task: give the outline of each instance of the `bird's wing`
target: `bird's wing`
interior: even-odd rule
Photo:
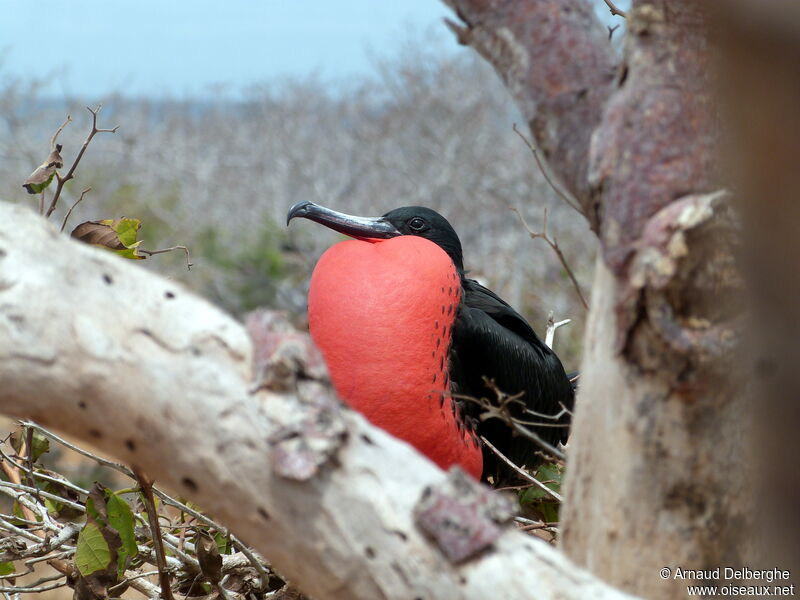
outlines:
[[[572,409],[574,393],[562,365],[556,354],[540,340],[526,320],[494,293],[472,280],[464,280],[464,294],[454,326],[450,357],[453,388],[459,395],[496,400],[496,396],[484,383],[483,376],[494,380],[498,389],[510,395],[522,393],[521,402],[509,405],[512,413],[517,419],[543,424],[530,427],[546,441],[554,445],[567,439],[569,414],[563,412],[562,408]],[[498,419],[480,420],[480,415],[485,411],[480,404],[470,400],[462,400],[459,405],[462,412],[475,428],[478,435],[483,435],[497,448],[518,465],[533,465],[540,462],[535,453],[541,449],[532,440],[513,433],[510,427]],[[484,452],[485,474],[490,474],[497,462],[492,452]],[[539,414],[552,415],[563,413],[558,420],[539,417],[525,412],[526,408]],[[494,469],[497,483],[498,469]]]

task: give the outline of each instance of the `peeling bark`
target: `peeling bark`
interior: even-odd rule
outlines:
[[[300,379],[315,386],[309,395],[252,389],[252,346],[243,326],[177,285],[106,252],[70,240],[29,210],[0,203],[0,412],[31,419],[74,436],[143,471],[160,484],[199,504],[269,559],[272,565],[310,596],[327,599],[544,598],[629,598],[573,565],[554,548],[519,532],[507,530],[478,556],[454,566],[414,523],[414,510],[427,488],[443,483],[445,474],[414,450],[346,409],[332,408],[319,383]],[[275,459],[287,439],[302,443],[285,448],[288,460]]]

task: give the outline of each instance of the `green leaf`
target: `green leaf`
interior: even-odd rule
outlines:
[[[38,432],[34,431],[32,438],[32,442],[31,457],[33,462],[37,461],[43,454],[49,452],[50,446],[50,440],[46,437]]]
[[[71,237],[92,245],[100,246],[113,251],[124,258],[143,260],[146,256],[139,254],[138,248],[142,242],[136,239],[142,222],[138,219],[128,218],[122,218],[115,220],[88,221],[80,224],[71,232]]]
[[[120,537],[122,545],[118,552],[118,572],[121,578],[127,565],[129,558],[135,557],[138,553],[138,548],[136,543],[134,527],[134,518],[132,510],[126,501],[118,495],[111,493],[107,499],[108,526],[116,530]]]
[[[543,464],[538,469],[535,476],[537,480],[545,484],[545,486],[559,494],[560,492],[563,475],[563,469],[556,464]],[[543,490],[537,486],[525,489],[521,494],[519,500],[521,505],[534,504],[542,500],[553,501],[552,497]]]
[[[13,562],[0,562],[0,576],[6,576],[11,574],[15,572],[15,568]]]
[[[223,535],[223,533],[218,531],[213,536],[218,548],[219,554],[229,554],[231,551],[230,544],[230,540],[228,536]]]
[[[102,522],[100,523],[104,524],[104,519],[100,513],[97,509],[95,505],[95,500],[90,494],[87,499],[85,506],[87,517],[92,520]]]
[[[111,550],[99,527],[93,523],[87,523],[79,534],[78,539],[75,556],[75,563],[81,575],[85,577],[96,571],[108,568],[111,558]]]
[[[57,516],[62,506],[62,504],[53,500],[49,498],[44,498],[44,503],[49,515],[53,516]]]
[[[116,221],[102,221],[102,222],[111,226],[116,232],[121,243],[129,248],[136,244],[137,244],[137,235],[141,225],[141,221],[137,219],[123,218]]]
[[[51,169],[41,164],[30,176],[23,185],[29,194],[38,194],[45,190],[53,181],[55,174],[55,168]]]

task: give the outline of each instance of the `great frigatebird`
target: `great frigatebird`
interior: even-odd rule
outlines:
[[[515,475],[493,452],[478,443],[481,435],[517,465],[534,466],[541,462],[540,446],[528,437],[517,434],[503,418],[480,419],[487,409],[474,399],[493,397],[484,378],[493,379],[497,390],[520,398],[506,405],[511,414],[551,445],[566,441],[574,391],[559,359],[539,338],[525,319],[495,293],[465,275],[460,239],[446,218],[430,208],[414,206],[398,208],[378,217],[354,217],[309,202],[300,202],[291,208],[286,219],[307,218],[355,239],[338,243],[326,251],[316,265],[310,285],[308,314],[311,334],[326,359],[334,386],[341,397],[375,424],[416,447],[444,469],[457,463],[476,477],[491,478],[496,485],[514,479]]]

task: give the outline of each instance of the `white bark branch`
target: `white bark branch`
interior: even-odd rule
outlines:
[[[343,410],[348,435],[334,458],[307,482],[293,481],[277,475],[271,467],[272,435],[296,402],[294,396],[267,392],[251,393],[251,343],[240,324],[179,286],[109,253],[70,240],[29,210],[0,203],[0,413],[33,420],[77,437],[146,472],[158,482],[203,506],[271,561],[276,569],[313,597],[328,599],[439,598],[628,598],[572,564],[555,548],[516,531],[504,532],[493,551],[453,567],[413,523],[412,510],[426,486],[440,482],[445,474],[408,446],[366,423],[359,415]]]

